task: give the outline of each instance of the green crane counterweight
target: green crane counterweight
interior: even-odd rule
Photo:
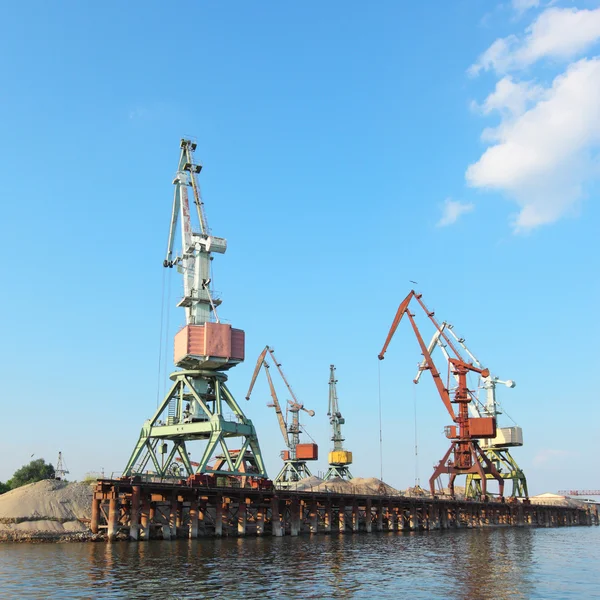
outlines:
[[[342,435],[341,426],[346,422],[339,409],[335,373],[335,366],[330,364],[329,393],[329,399],[328,414],[332,428],[332,434],[333,448],[328,457],[329,467],[324,479],[327,480],[336,477],[349,480],[353,478],[348,466],[352,463],[352,452],[345,450],[343,446],[344,439]]]
[[[255,429],[225,384],[227,376],[224,372],[244,360],[244,332],[220,321],[216,310],[220,303],[211,287],[211,263],[214,253],[225,254],[227,240],[212,235],[209,229],[196,176],[203,168],[194,161],[193,153],[197,145],[190,140],[182,139],[178,169],[173,182],[175,190],[166,256],[162,266],[176,269],[183,277],[183,296],[177,305],[185,309],[185,326],[175,335],[174,362],[180,369],[170,375],[173,385],[152,417],[144,423],[138,442],[125,468],[124,476],[148,474],[165,479],[207,473],[218,475],[267,477]],[[203,444],[201,459],[191,462],[186,443],[197,441]],[[188,192],[191,187],[199,227],[194,231],[191,220]],[[181,248],[178,254],[173,248],[178,223],[181,235]],[[227,447],[230,440],[240,440],[237,449]]]

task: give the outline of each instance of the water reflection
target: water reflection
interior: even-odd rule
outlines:
[[[455,532],[450,541],[448,554],[449,560],[448,571],[449,585],[455,597],[471,600],[530,598],[532,590],[530,574],[532,565],[533,539],[535,532],[527,529],[518,530],[510,529],[482,529]]]
[[[595,567],[600,559],[600,528],[567,528],[559,530],[508,529],[495,529],[400,533],[271,538],[181,540],[173,542],[28,545],[24,544],[0,544],[0,598],[205,598],[217,596],[224,598],[439,598],[476,600],[480,599],[593,597],[600,587],[600,573]],[[562,568],[568,559],[569,570]]]

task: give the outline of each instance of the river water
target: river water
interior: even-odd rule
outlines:
[[[600,527],[574,527],[551,529],[526,529],[508,528],[423,532],[326,535],[274,538],[231,538],[188,541],[133,543],[0,544],[0,598],[109,598],[114,599],[191,598],[420,598],[501,600],[507,598],[566,599],[600,598]]]

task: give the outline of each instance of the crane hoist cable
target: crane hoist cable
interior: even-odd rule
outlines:
[[[168,359],[169,337],[170,326],[171,304],[172,278],[167,275],[167,283],[166,287],[167,291],[166,316],[165,322],[163,347],[164,349],[164,368],[166,369]],[[163,388],[162,395],[165,396],[167,388],[167,379],[166,372],[163,376]]]
[[[415,464],[415,487],[420,486],[419,470],[418,457],[418,434],[417,411],[417,390],[416,386],[413,386],[413,397],[414,419],[414,442]]]
[[[160,385],[162,373],[162,364],[163,342],[164,313],[165,301],[165,279],[166,273],[165,269],[161,269],[162,273],[161,292],[160,326],[160,328],[158,351],[158,358],[157,381],[157,395],[156,402],[158,407],[160,400]]]
[[[382,426],[382,408],[381,385],[381,363],[382,362],[378,361],[378,398],[379,420],[379,439],[380,461],[380,480],[383,481],[383,449]]]

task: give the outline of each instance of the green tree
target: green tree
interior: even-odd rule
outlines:
[[[46,462],[41,458],[32,461],[28,464],[15,471],[9,483],[12,490],[24,485],[46,479],[50,479],[55,477],[55,470],[52,464]]]
[[[0,482],[0,494],[2,494],[10,490],[11,489],[10,482],[10,481],[6,483]]]

